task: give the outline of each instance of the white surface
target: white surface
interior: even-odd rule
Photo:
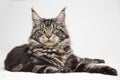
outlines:
[[[31,32],[32,25],[31,16],[31,12],[30,10],[32,6],[33,6],[36,11],[38,12],[41,17],[51,18],[52,17],[56,17],[59,12],[62,8],[66,6],[68,7],[66,11],[66,21],[67,27],[71,36],[72,46],[75,54],[82,57],[99,58],[101,58],[105,60],[107,65],[109,65],[117,69],[119,74],[120,74],[120,62],[119,64],[120,58],[120,1],[118,0],[58,0],[8,0],[0,0],[0,80],[39,80],[37,79],[44,80],[48,80],[46,79],[53,80],[79,80],[77,79],[84,80],[120,80],[120,76],[114,77],[116,76],[111,76],[98,74],[80,73],[60,74],[43,74],[27,73],[23,73],[9,72],[4,70],[4,65],[3,63],[5,58],[7,54],[13,47],[26,43]]]

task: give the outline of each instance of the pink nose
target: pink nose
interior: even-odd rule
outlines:
[[[48,34],[45,36],[49,39],[52,35]]]

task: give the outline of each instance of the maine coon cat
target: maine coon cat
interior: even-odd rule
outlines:
[[[57,17],[49,19],[42,18],[37,14],[35,10],[32,9],[32,15],[33,27],[29,40],[28,44],[25,44],[21,46],[18,46],[11,50],[7,56],[6,60],[5,61],[5,69],[11,71],[17,71],[41,73],[59,73],[76,72],[84,72],[95,73],[99,73],[111,75],[117,75],[117,71],[113,68],[105,65],[99,65],[97,64],[104,63],[105,63],[105,61],[101,59],[79,58],[81,57],[79,57],[74,55],[70,44],[70,38],[68,32],[66,28],[65,21],[65,8],[61,10],[61,11]]]

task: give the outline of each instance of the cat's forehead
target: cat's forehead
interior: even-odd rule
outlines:
[[[57,23],[53,20],[55,19],[43,19],[42,22],[43,25],[44,23],[45,27],[49,27],[54,24],[55,24]]]

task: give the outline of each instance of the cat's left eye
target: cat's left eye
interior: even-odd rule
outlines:
[[[53,33],[59,31],[57,29],[53,29],[52,33],[53,31]]]

